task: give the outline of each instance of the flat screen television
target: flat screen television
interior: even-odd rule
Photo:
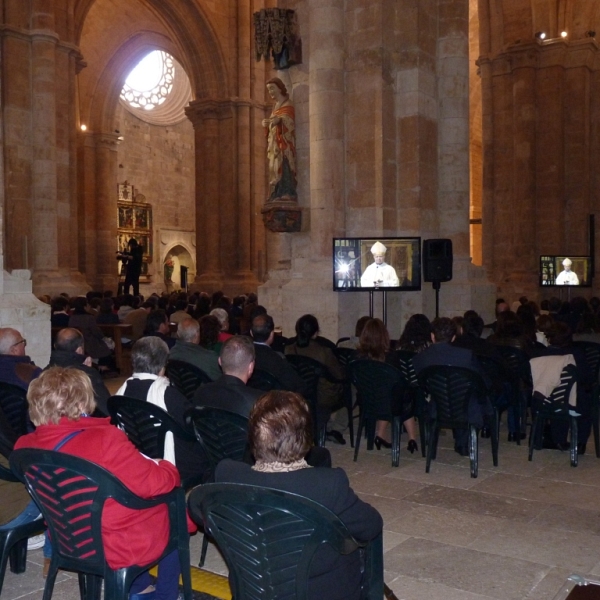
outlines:
[[[388,291],[417,291],[421,289],[421,237],[401,237],[371,238],[333,238],[333,290],[338,292],[383,290]]]
[[[593,262],[591,256],[555,255],[542,255],[540,258],[540,269],[539,273],[540,285],[544,287],[550,286],[561,287],[591,287],[593,270],[592,267]]]

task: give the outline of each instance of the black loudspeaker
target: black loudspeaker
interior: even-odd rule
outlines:
[[[423,241],[423,265],[424,281],[429,282],[441,282],[450,281],[452,277],[453,258],[452,243],[451,239],[432,239]]]

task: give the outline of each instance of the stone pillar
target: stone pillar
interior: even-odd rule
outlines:
[[[469,150],[469,50],[468,24],[469,8],[468,0],[440,0],[438,7],[437,69],[438,73],[438,166],[439,180],[437,209],[439,224],[439,238],[452,238],[454,259],[453,282],[443,284],[440,295],[440,314],[447,316],[462,315],[469,307],[488,316],[493,309],[494,287],[485,281],[484,274],[481,269],[472,265],[470,257],[469,219],[470,189]]]
[[[118,279],[116,255],[117,245],[117,210],[118,192],[117,159],[118,133],[96,133],[94,137],[96,152],[95,170],[96,174],[96,204],[97,244],[96,248],[97,258],[97,267],[96,286],[105,289],[117,290]]]

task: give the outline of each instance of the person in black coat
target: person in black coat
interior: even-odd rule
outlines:
[[[103,381],[102,377],[98,371],[92,367],[91,357],[85,356],[84,345],[84,340],[83,336],[79,330],[72,328],[64,328],[58,332],[47,369],[54,366],[77,368],[87,374],[91,381],[94,392],[97,410],[103,414],[94,416],[108,416],[107,401],[110,396],[110,394]]]
[[[126,269],[126,273],[124,285],[124,294],[128,294],[131,285],[133,288],[133,296],[139,296],[139,280],[141,272],[143,259],[143,249],[135,238],[131,238],[128,243],[128,252],[119,252],[117,256],[125,265]]]
[[[301,495],[320,503],[339,517],[354,537],[360,541],[369,541],[381,534],[383,524],[381,516],[376,509],[359,499],[351,488],[344,469],[310,468],[303,458],[312,443],[312,428],[310,411],[300,395],[285,391],[270,391],[257,401],[250,415],[249,430],[249,441],[257,463],[253,466],[227,459],[220,462],[216,469],[215,478],[216,482],[232,482],[269,487]],[[353,600],[360,598],[361,570],[361,556],[358,550],[346,555],[340,555],[326,545],[320,548],[312,562],[308,587],[308,598],[312,600]]]
[[[457,347],[452,344],[456,337],[456,324],[449,318],[444,317],[435,319],[432,323],[432,338],[433,344],[418,354],[413,359],[413,365],[417,375],[429,366],[448,366],[465,368],[480,374],[488,390],[492,388],[492,383],[473,353],[470,349]],[[484,426],[484,418],[492,413],[492,409],[489,399],[485,398],[473,398],[469,405],[469,421],[480,427]],[[455,451],[464,456],[468,456],[468,429],[454,429]]]

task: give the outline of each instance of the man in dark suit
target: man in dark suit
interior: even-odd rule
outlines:
[[[487,388],[491,388],[491,381],[470,349],[453,346],[451,342],[455,341],[457,331],[455,323],[449,318],[444,317],[435,319],[432,323],[432,338],[433,344],[413,357],[413,365],[417,375],[429,366],[449,366],[466,368],[480,374]],[[469,421],[482,427],[485,416],[491,413],[491,405],[487,396],[485,399],[473,398],[469,406]],[[454,429],[455,451],[464,456],[468,456],[468,429]]]
[[[255,353],[255,366],[256,368],[267,372],[277,379],[286,390],[295,392],[305,395],[306,389],[305,384],[290,363],[285,360],[285,358],[271,348],[274,337],[274,323],[272,317],[266,314],[262,314],[257,316],[252,320],[251,333],[254,343]]]
[[[255,358],[255,349],[252,340],[245,336],[234,336],[225,341],[222,347],[218,361],[223,372],[220,378],[212,383],[199,387],[194,395],[193,404],[197,406],[205,406],[224,409],[248,417],[251,409],[255,402],[263,393],[246,385],[254,370]]]

